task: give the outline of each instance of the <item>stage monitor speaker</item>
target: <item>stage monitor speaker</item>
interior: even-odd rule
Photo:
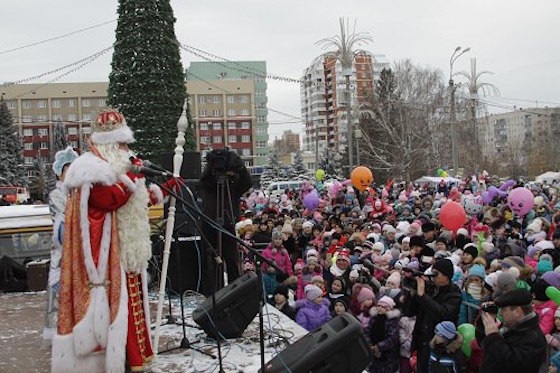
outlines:
[[[192,150],[185,149],[183,155],[183,159],[182,166],[180,172],[180,176],[185,179],[199,179],[201,175],[201,156],[199,152]],[[170,152],[165,152],[160,154],[160,163],[163,168],[169,171],[173,172],[173,161],[174,153]]]
[[[220,336],[227,338],[235,338],[240,337],[259,311],[259,302],[262,295],[262,289],[257,276],[254,272],[248,272],[215,293],[215,306],[213,306],[213,301],[212,296],[208,297],[192,314],[193,319],[206,333],[209,336],[216,339]]]
[[[265,365],[265,371],[259,370],[260,373],[276,373],[288,371],[294,373],[320,372],[325,373],[344,373],[362,372],[372,362],[373,356],[364,336],[360,323],[354,316],[347,313],[332,319],[316,330],[311,332],[289,346],[277,355]]]
[[[206,282],[205,279],[206,258],[203,245],[201,245],[200,236],[192,236],[188,237],[179,237],[171,244],[168,270],[169,288],[173,293],[181,294],[188,289],[202,293]]]

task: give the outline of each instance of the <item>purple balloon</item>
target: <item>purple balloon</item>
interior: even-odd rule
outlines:
[[[534,202],[534,198],[532,192],[528,189],[523,187],[519,187],[514,189],[509,193],[508,200],[508,204],[514,213],[519,216],[523,217],[533,208]]]
[[[306,208],[307,209],[311,211],[315,210],[318,206],[320,201],[317,193],[315,189],[313,191],[306,195],[303,200],[303,203]]]
[[[500,190],[505,192],[506,191],[511,187],[514,187],[512,186],[516,185],[516,181],[511,179],[509,180],[508,180],[501,185],[499,189]]]

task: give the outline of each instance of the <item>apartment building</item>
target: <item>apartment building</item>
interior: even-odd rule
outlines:
[[[261,166],[267,164],[269,154],[268,139],[268,121],[266,71],[266,63],[262,61],[230,61],[226,62],[192,62],[187,71],[187,88],[191,106],[191,115],[196,125],[197,147],[203,157],[208,150],[227,146],[237,152],[243,159],[247,167]]]

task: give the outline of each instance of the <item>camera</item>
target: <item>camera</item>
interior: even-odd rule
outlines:
[[[493,302],[487,302],[483,304],[482,304],[480,308],[482,311],[493,314],[498,314],[498,306]]]

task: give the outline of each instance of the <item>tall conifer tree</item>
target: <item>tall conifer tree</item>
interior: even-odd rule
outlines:
[[[184,72],[180,59],[179,48],[174,29],[175,18],[169,0],[119,0],[118,23],[116,30],[116,40],[112,62],[112,71],[109,77],[108,104],[118,109],[124,114],[128,124],[135,132],[136,143],[131,146],[143,157],[157,159],[161,153],[173,151],[177,132],[177,124],[186,96]]]
[[[28,186],[28,182],[25,171],[23,157],[23,147],[17,133],[17,129],[13,124],[13,118],[5,102],[0,99],[0,185]]]

